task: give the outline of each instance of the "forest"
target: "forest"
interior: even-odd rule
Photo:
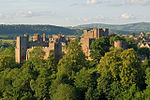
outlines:
[[[89,61],[82,51],[81,46],[78,39],[71,41],[66,47],[67,53],[58,61],[52,53],[49,55],[48,59],[44,59],[45,52],[39,47],[35,48],[30,54],[30,59],[20,64],[15,63],[15,46],[11,46],[5,47],[1,46],[0,51],[0,100],[150,100],[150,62],[149,58],[150,54],[150,50],[144,47],[139,49],[137,46],[138,41],[134,40],[130,38],[123,38],[119,36],[110,38],[106,37],[101,37],[100,39],[94,40],[91,45],[91,55],[89,56],[93,59]],[[119,39],[123,40],[128,43],[128,49],[117,49],[113,47],[113,42]]]
[[[66,35],[80,35],[82,34],[82,30],[76,29],[72,29],[65,27],[50,25],[26,25],[20,24],[22,25],[17,24],[19,25],[0,25],[0,35],[4,35],[9,36],[7,35],[12,36],[16,36],[20,35],[20,36],[26,33],[31,34],[29,35],[33,35],[35,33],[43,34],[44,33],[51,35],[54,34],[61,34],[59,33]]]

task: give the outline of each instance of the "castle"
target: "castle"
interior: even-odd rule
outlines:
[[[102,29],[96,28],[92,30],[84,30],[84,36],[85,37],[81,38],[80,42],[82,47],[83,53],[84,51],[85,56],[87,56],[89,60],[91,59],[90,56],[90,46],[93,40],[98,39],[103,36],[108,36],[109,32],[109,29],[105,28],[100,28]]]
[[[16,40],[16,44],[15,55],[16,61],[17,63],[21,63],[25,60],[28,60],[30,57],[29,52],[31,52],[34,48],[38,46],[42,48],[42,50],[46,53],[44,57],[44,59],[47,59],[50,53],[52,52],[58,60],[59,59],[60,59],[65,52],[64,50],[63,52],[63,46],[68,44],[67,43],[71,40],[75,38],[67,38],[63,35],[52,35],[52,37],[48,39],[44,33],[43,36],[38,35],[40,34],[34,34],[33,39],[32,41],[29,41],[29,37],[28,34],[24,34],[24,36],[18,36]],[[109,32],[109,30],[105,28],[100,28],[102,29],[97,28],[96,29],[90,30],[84,30],[84,36],[80,41],[82,48],[82,49],[86,56],[90,58],[90,46],[92,42],[92,40],[98,39],[103,36],[108,36]]]
[[[43,34],[43,36],[38,35],[40,34],[34,34],[33,39],[32,41],[29,41],[29,37],[28,34],[24,34],[24,36],[18,36],[16,40],[16,44],[15,55],[16,61],[17,63],[21,63],[25,60],[28,60],[30,56],[29,53],[30,52],[36,47],[39,46],[37,47],[42,47],[42,50],[46,53],[44,57],[44,59],[47,59],[49,55],[51,52],[54,53],[55,57],[58,59],[60,59],[62,57],[63,53],[62,47],[67,44],[68,41],[70,41],[70,39],[65,37],[64,35],[52,35],[52,38],[47,39],[45,34]]]

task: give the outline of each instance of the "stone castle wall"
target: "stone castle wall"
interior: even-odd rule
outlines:
[[[81,38],[80,42],[82,47],[82,49],[84,53],[88,58],[89,60],[92,59],[88,56],[90,56],[90,46],[93,40],[98,39],[103,36],[108,36],[109,32],[109,30],[105,28],[100,28],[102,29],[97,28],[96,29],[90,30],[84,30],[84,36],[85,37]]]
[[[46,53],[44,57],[44,59],[47,59],[49,55],[50,52],[53,52],[56,58],[59,59],[66,53],[66,50],[64,49],[63,48],[64,45],[67,45],[67,42],[71,41],[69,40],[71,39],[67,38],[63,35],[53,35],[52,38],[48,39],[46,37],[44,33],[42,37],[38,34],[34,34],[33,39],[33,41],[29,41],[29,37],[26,33],[25,35],[21,37],[17,37],[16,46],[15,57],[16,55],[16,62],[19,63],[23,62],[24,60],[28,60],[29,58],[29,51],[30,53],[33,49],[33,48],[38,46],[42,47],[43,51],[47,52]],[[100,28],[102,29],[95,28],[97,29],[89,30],[91,31],[85,30],[84,31],[84,36],[85,37],[81,38],[80,44],[81,42],[82,49],[86,56],[90,59],[90,46],[93,40],[98,39],[103,36],[108,36],[109,32],[109,30],[105,28]],[[74,39],[73,37],[72,39]]]
[[[126,41],[118,40],[119,41],[114,41],[114,47],[118,49],[126,49],[127,48],[127,44]]]
[[[40,35],[36,34],[33,37],[33,41],[29,41],[29,36],[25,34],[24,36],[20,37],[21,36],[17,37],[16,41],[16,45],[15,54],[16,62],[19,63],[23,62],[24,60],[28,60],[29,58],[29,52],[31,52],[34,48],[35,47],[40,46],[38,47],[42,47],[43,51],[45,51],[46,55],[45,53],[44,59],[47,59],[50,53],[50,52],[54,53],[55,57],[58,59],[60,59],[62,54],[62,39],[64,43],[65,40],[60,37],[62,36],[55,37],[54,39],[50,38],[52,39],[47,39],[44,33],[42,38]]]

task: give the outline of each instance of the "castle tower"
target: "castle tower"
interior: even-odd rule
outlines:
[[[91,30],[86,30],[82,31],[84,32],[84,36],[85,37],[81,38],[80,42],[82,47],[82,49],[84,53],[88,58],[90,60],[92,59],[88,56],[90,56],[90,46],[93,40],[98,39],[103,36],[108,36],[109,32],[109,29],[105,28],[96,28]]]
[[[44,32],[43,35],[43,41],[46,41],[46,36]]]
[[[61,42],[56,40],[52,38],[53,39],[49,39],[49,45],[50,51],[54,53],[55,57],[59,60],[62,56],[62,43]]]
[[[21,37],[17,37],[16,39],[16,43],[15,54],[15,58],[17,63],[20,63],[21,61],[21,46],[20,48],[21,44]]]
[[[98,29],[100,28],[96,28],[92,30],[86,30],[82,31],[84,32],[84,38],[91,38],[98,39],[103,36],[108,36],[109,32],[110,31],[106,28],[104,28]]]
[[[24,62],[22,61],[26,59],[26,53],[28,46],[28,39],[29,39],[28,35],[24,35],[23,37],[19,37],[21,36],[17,37],[16,42],[15,54],[16,62],[19,63]]]
[[[118,49],[127,49],[127,45],[126,41],[120,40],[116,40],[118,41],[114,41],[114,47]]]

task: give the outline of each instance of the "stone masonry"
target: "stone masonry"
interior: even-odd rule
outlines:
[[[47,59],[49,55],[51,52],[54,53],[55,57],[59,60],[62,56],[63,55],[65,54],[65,50],[63,50],[63,46],[67,45],[67,43],[71,40],[75,38],[67,38],[63,35],[52,35],[52,38],[47,39],[45,34],[43,34],[43,36],[41,36],[38,34],[34,34],[33,39],[32,41],[29,41],[29,37],[28,34],[24,34],[24,36],[18,36],[16,42],[16,46],[15,53],[16,61],[17,63],[21,63],[25,60],[28,60],[30,57],[29,52],[31,52],[34,48],[38,46],[38,47],[42,47],[42,50],[45,51],[46,55],[45,53],[44,59]],[[90,61],[90,46],[93,40],[98,39],[103,36],[108,36],[109,32],[110,31],[106,28],[100,28],[102,29],[97,28],[96,29],[90,30],[84,30],[84,36],[85,37],[81,38],[80,42],[82,46],[82,49],[85,54],[88,58]]]
[[[81,38],[80,43],[81,43],[82,49],[85,54],[85,56],[87,56],[89,60],[92,59],[88,56],[90,56],[90,46],[93,40],[98,39],[103,36],[108,36],[109,32],[109,29],[105,28],[102,28],[98,29],[100,28],[96,28],[92,30],[84,30],[84,36],[85,37]]]
[[[62,50],[62,46],[66,45],[69,40],[67,38],[67,41],[64,35],[52,35],[52,38],[47,39],[45,34],[43,34],[43,36],[38,35],[40,34],[34,34],[33,39],[32,41],[29,41],[29,37],[28,34],[24,34],[24,36],[18,36],[16,40],[16,45],[15,54],[16,62],[18,63],[22,63],[24,60],[28,60],[30,56],[29,53],[30,52],[36,47],[39,46],[37,47],[42,47],[42,50],[45,51],[46,55],[45,53],[44,59],[47,59],[50,53],[50,52],[54,53],[54,54],[58,61],[62,56],[63,52]]]

